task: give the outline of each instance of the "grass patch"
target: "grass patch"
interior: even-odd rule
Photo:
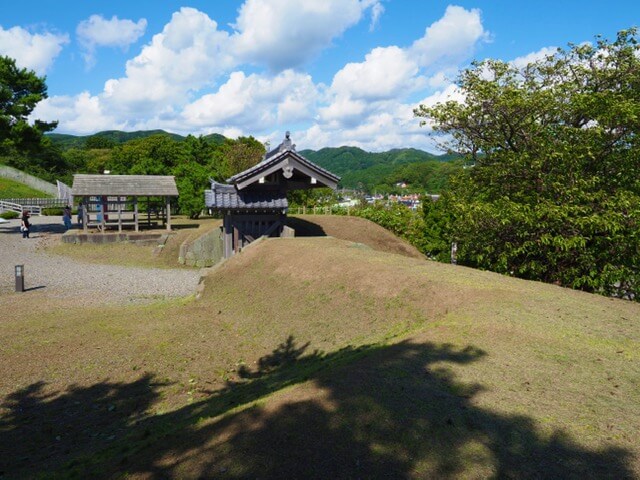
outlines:
[[[201,299],[122,308],[77,309],[52,300],[26,306],[15,295],[0,297],[0,336],[0,469],[11,477],[46,475],[67,478],[227,477],[232,478],[603,478],[632,478],[640,475],[640,450],[634,437],[640,429],[640,389],[636,356],[640,342],[640,305],[488,273],[360,248],[336,239],[267,240],[218,267],[207,281]]]
[[[32,188],[24,184],[4,177],[0,177],[0,199],[7,198],[50,198],[50,195],[38,190]]]

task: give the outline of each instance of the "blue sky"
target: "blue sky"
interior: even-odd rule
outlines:
[[[29,2],[3,2],[0,14],[0,54],[14,57],[19,64],[47,77],[49,98],[40,103],[33,115],[38,119],[59,121],[57,132],[85,135],[108,129],[139,130],[159,128],[181,134],[221,133],[227,136],[252,135],[263,141],[278,142],[289,129],[299,148],[352,145],[373,151],[410,147],[434,151],[434,142],[411,114],[416,105],[458,97],[453,83],[458,71],[475,59],[494,58],[517,62],[536,58],[566,44],[592,41],[597,33],[612,39],[620,29],[640,25],[640,1],[461,1],[453,3],[435,0],[229,0],[157,1],[33,0]]]

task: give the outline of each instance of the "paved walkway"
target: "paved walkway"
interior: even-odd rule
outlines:
[[[19,230],[20,220],[16,219],[0,224],[0,295],[15,291],[14,266],[20,264],[25,264],[25,288],[29,291],[42,291],[49,295],[73,298],[75,303],[140,303],[166,298],[182,297],[194,294],[201,276],[200,270],[143,268],[112,265],[89,264],[59,255],[50,255],[36,248],[40,242],[51,235],[58,235],[64,232],[61,217],[32,217],[33,228],[29,239],[23,239]]]

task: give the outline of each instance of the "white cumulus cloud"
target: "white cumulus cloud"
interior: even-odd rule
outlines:
[[[415,88],[420,81],[416,77],[418,70],[418,66],[407,54],[404,50],[398,47],[377,47],[365,56],[365,61],[360,63],[349,63],[338,72],[334,77],[331,89],[339,97],[348,96],[355,99],[362,99],[370,101],[391,98],[402,92],[406,92]]]
[[[469,56],[479,41],[488,40],[488,35],[482,24],[480,10],[476,9],[467,10],[462,7],[449,5],[442,18],[426,28],[424,36],[414,42],[411,48],[411,52],[422,66],[430,66],[439,61],[445,61],[451,63],[455,63]]]
[[[67,34],[58,34],[50,32],[38,33],[32,33],[18,26],[13,27],[6,30],[0,26],[0,55],[8,56],[16,60],[17,65],[22,68],[27,68],[33,70],[40,75],[46,73],[64,46],[69,42],[69,38]]]
[[[147,24],[147,20],[143,18],[135,22],[128,19],[119,19],[116,15],[110,19],[106,19],[100,15],[91,15],[88,19],[81,21],[77,27],[76,32],[78,39],[84,50],[84,57],[87,65],[92,66],[95,62],[95,51],[97,47],[117,47],[125,49],[135,42],[144,34]]]
[[[32,117],[49,120],[58,120],[64,126],[64,130],[73,132],[77,134],[90,134],[109,129],[126,129],[126,122],[119,120],[105,111],[98,96],[93,96],[86,91],[74,96],[58,96],[47,98],[39,103],[32,113]]]
[[[378,1],[340,0],[305,1],[295,0],[247,0],[240,9],[235,25],[237,32],[233,37],[233,49],[237,55],[247,61],[267,66],[274,71],[298,67],[313,58],[322,50],[330,46],[333,39],[339,36],[346,30],[360,21],[366,11],[371,8],[373,17],[377,19],[381,13]]]
[[[205,95],[185,107],[182,116],[187,124],[198,127],[209,126],[217,126],[227,128],[231,126],[258,131],[272,127],[279,123],[285,124],[308,120],[315,108],[314,104],[318,95],[317,89],[309,75],[287,70],[272,77],[258,74],[245,75],[242,71],[233,72],[226,83],[222,85],[216,93]]]
[[[115,107],[127,113],[143,115],[171,105],[182,104],[188,100],[190,94],[214,83],[218,76],[234,65],[235,61],[227,49],[228,33],[218,30],[217,23],[203,13],[195,9],[184,7],[178,12],[174,13],[171,20],[164,28],[162,32],[153,36],[151,43],[145,46],[140,54],[126,63],[126,77],[108,80],[105,85],[104,97]]]
[[[168,23],[127,62],[124,76],[106,81],[103,92],[94,95],[84,92],[76,96],[51,98],[37,107],[38,118],[60,121],[59,132],[90,133],[106,129],[146,129],[159,128],[182,134],[203,134],[217,132],[230,136],[249,135],[278,144],[286,130],[292,130],[294,141],[300,149],[351,144],[374,152],[407,145],[434,151],[434,144],[413,114],[413,109],[420,103],[428,104],[445,99],[463,99],[452,83],[460,66],[469,59],[476,46],[488,38],[479,11],[449,6],[443,16],[427,27],[424,36],[404,46],[376,46],[360,59],[337,68],[329,86],[317,82],[300,68],[324,49],[332,46],[347,29],[370,15],[372,25],[376,24],[384,10],[380,0],[329,0],[321,1],[267,0],[246,0],[240,9],[235,24],[225,31],[207,14],[187,6],[174,13]],[[94,45],[127,46],[126,41],[118,45],[106,34],[94,37]]]
[[[413,109],[416,105],[407,102],[417,92],[439,90],[426,100],[451,96],[458,99],[455,88],[452,84],[461,61],[466,60],[478,43],[486,39],[488,35],[482,25],[479,11],[449,6],[441,18],[426,28],[425,35],[407,47],[392,46],[374,48],[365,57],[364,61],[349,63],[335,74],[328,93],[328,104],[320,107],[318,119],[324,132],[335,136],[337,141],[378,149],[401,143],[410,134],[414,145],[418,135],[425,135],[424,130],[419,132],[419,121],[413,117]],[[366,135],[370,135],[369,143],[365,142]]]

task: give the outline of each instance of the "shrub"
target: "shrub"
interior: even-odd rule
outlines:
[[[17,212],[8,210],[9,211],[7,211],[0,213],[0,218],[2,218],[6,220],[18,218],[19,216],[19,214]]]
[[[63,208],[61,207],[49,207],[47,208],[43,208],[42,211],[42,215],[49,216],[62,216],[63,214]]]

